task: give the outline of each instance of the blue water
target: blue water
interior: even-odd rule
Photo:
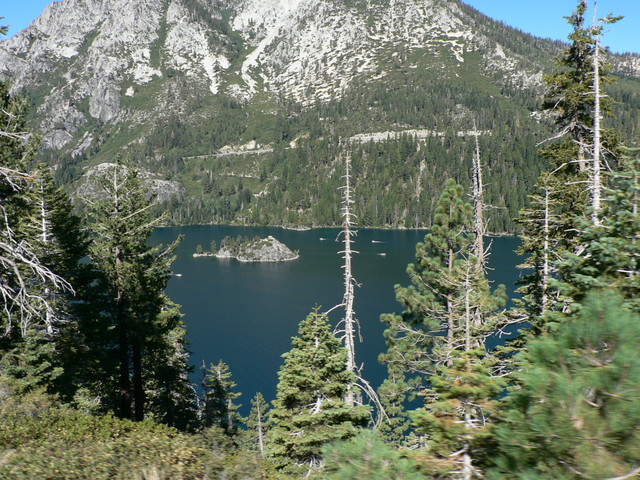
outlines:
[[[192,364],[197,367],[192,377],[197,382],[201,380],[200,367],[203,361],[216,363],[221,359],[228,364],[237,384],[237,391],[242,392],[243,414],[248,413],[250,399],[259,391],[269,400],[275,399],[277,372],[282,362],[281,355],[291,349],[291,337],[296,335],[298,323],[317,305],[324,311],[342,302],[343,284],[340,253],[343,244],[336,242],[339,229],[319,229],[296,231],[270,227],[188,226],[157,229],[151,239],[152,243],[170,243],[181,233],[186,237],[178,249],[173,271],[182,276],[173,276],[166,290],[173,301],[181,305],[188,331],[187,336],[192,353]],[[385,370],[376,360],[385,347],[383,336],[384,325],[379,320],[381,313],[401,312],[402,306],[395,300],[393,288],[395,284],[407,285],[406,266],[415,259],[415,245],[424,238],[425,231],[360,229],[352,247],[358,251],[353,260],[353,274],[360,285],[355,292],[355,311],[360,324],[363,342],[356,345],[357,361],[363,365],[363,375],[376,387],[383,381]],[[199,244],[208,249],[212,239],[218,243],[226,236],[244,235],[248,237],[272,235],[292,249],[300,251],[300,258],[294,261],[278,263],[242,263],[235,260],[192,256]],[[495,237],[493,243],[489,275],[496,283],[504,283],[511,293],[520,273],[515,267],[520,261],[513,251],[519,242],[515,237]],[[340,317],[341,311],[336,311],[330,316],[335,323]]]

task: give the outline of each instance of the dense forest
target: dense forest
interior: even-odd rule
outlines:
[[[467,148],[473,162],[458,162],[458,151],[448,163],[465,182],[433,176],[418,201],[387,188],[390,175],[404,175],[403,165],[432,157],[447,159],[446,138],[427,141],[421,151],[404,138],[382,144],[354,145],[344,157],[327,142],[324,149],[309,149],[310,163],[334,162],[339,172],[333,185],[297,184],[296,174],[306,167],[296,152],[283,151],[278,191],[331,222],[343,224],[346,253],[354,214],[373,215],[393,225],[401,215],[391,205],[403,205],[404,218],[432,217],[431,226],[407,270],[409,284],[395,287],[400,312],[382,314],[387,349],[379,355],[389,374],[377,392],[366,386],[352,360],[349,302],[353,284],[349,255],[345,254],[345,315],[338,333],[330,325],[327,314],[316,309],[303,319],[280,368],[276,399],[270,406],[259,392],[253,399],[248,417],[239,414],[238,388],[226,363],[202,365],[202,384],[191,384],[189,354],[180,309],[164,293],[179,240],[169,245],[148,246],[147,239],[155,227],[167,221],[125,154],[99,176],[99,187],[78,212],[54,181],[55,172],[35,161],[40,139],[26,128],[27,102],[0,82],[0,324],[0,477],[7,479],[405,479],[628,479],[640,477],[640,290],[640,150],[616,130],[616,108],[607,94],[611,79],[603,62],[600,38],[604,26],[617,20],[607,16],[594,26],[585,26],[586,0],[580,0],[569,20],[573,29],[557,70],[546,75],[545,107],[554,120],[553,138],[538,151],[545,165],[531,169],[535,192],[518,215],[527,274],[519,284],[520,299],[507,310],[504,286],[494,286],[487,280],[487,206],[499,203],[497,194],[521,196],[520,186],[506,182],[487,189],[483,175],[499,151],[492,151],[477,135]],[[521,325],[521,335],[492,350],[486,340],[508,325]],[[370,190],[353,195],[349,183],[372,167]],[[220,201],[241,203],[247,186],[220,189]],[[276,213],[257,204],[251,214],[267,218]],[[386,205],[383,191],[401,197]],[[317,204],[314,194],[332,200]],[[502,146],[511,150],[517,143],[513,139]],[[218,189],[212,176],[207,188]]]

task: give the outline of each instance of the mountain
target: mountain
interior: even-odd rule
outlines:
[[[356,174],[356,208],[362,225],[424,226],[430,223],[433,201],[448,175],[468,184],[470,156],[478,132],[489,179],[489,201],[496,207],[492,228],[500,231],[513,230],[512,218],[525,203],[543,163],[535,154],[535,145],[550,133],[549,120],[538,111],[544,73],[550,72],[564,44],[532,37],[488,18],[458,0],[64,0],[52,3],[36,21],[13,38],[0,42],[0,75],[11,80],[12,90],[28,96],[32,105],[32,125],[43,134],[43,158],[55,167],[58,180],[77,190],[87,175],[121,151],[144,170],[171,182],[177,195],[165,201],[176,223],[242,222],[284,224],[335,224],[339,219],[340,156],[349,145]],[[608,92],[619,101],[614,122],[629,138],[637,137],[640,84],[640,56],[629,54],[609,57],[620,79]]]

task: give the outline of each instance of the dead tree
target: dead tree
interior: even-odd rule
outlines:
[[[41,317],[45,319],[47,331],[52,332],[54,327],[47,322],[54,317],[53,309],[45,293],[51,290],[62,290],[73,291],[71,285],[44,265],[36,253],[34,246],[27,239],[19,237],[12,228],[7,211],[4,204],[0,201],[0,296],[2,300],[3,309],[8,321],[4,331],[6,335],[13,329],[14,319],[18,319],[22,335],[26,335],[34,317]],[[18,191],[24,188],[24,182],[33,182],[33,177],[28,174],[0,166],[0,183],[7,184],[13,191]]]
[[[486,226],[484,218],[484,188],[482,174],[482,168],[478,136],[479,132],[475,128],[475,149],[473,157],[473,194],[474,216],[474,229],[475,231],[474,254],[480,266],[484,271],[486,264],[486,258],[484,244],[484,237],[486,234]]]
[[[357,324],[354,309],[354,291],[356,283],[352,273],[352,254],[357,252],[352,249],[353,237],[358,233],[353,229],[355,216],[350,209],[354,202],[351,195],[350,176],[350,156],[348,152],[345,156],[345,166],[344,185],[340,188],[342,192],[342,238],[344,249],[339,253],[343,254],[344,263],[342,267],[343,271],[344,297],[343,296],[344,316],[341,322],[344,345],[347,351],[347,370],[358,376],[355,358],[355,339]],[[356,401],[355,390],[351,388],[345,400],[350,405],[354,405]]]
[[[600,84],[600,34],[598,33],[596,40],[594,51],[594,79],[593,83],[594,97],[594,128],[593,151],[592,182],[591,188],[592,190],[592,221],[594,226],[600,226],[600,217],[602,197],[601,162],[600,158],[601,156],[601,98],[602,96]]]

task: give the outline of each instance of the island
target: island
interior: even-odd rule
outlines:
[[[294,260],[299,258],[299,252],[292,250],[272,236],[264,238],[256,237],[249,239],[246,237],[240,236],[235,238],[229,237],[225,237],[221,243],[220,249],[216,250],[215,241],[211,245],[211,251],[205,252],[199,244],[193,256],[197,257],[213,256],[219,258],[234,258],[242,262],[278,262]]]

